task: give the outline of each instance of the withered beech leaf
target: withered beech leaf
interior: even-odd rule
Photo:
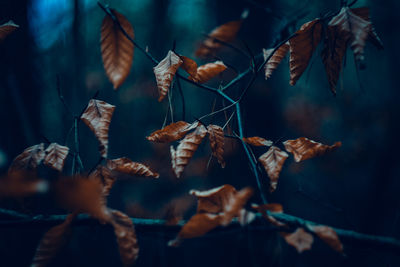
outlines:
[[[115,109],[115,106],[100,100],[92,99],[89,102],[87,107],[81,117],[82,121],[88,126],[95,135],[99,142],[100,143],[99,148],[100,153],[103,158],[107,158],[108,148],[108,137],[109,127],[113,113]]]
[[[374,44],[377,48],[382,49],[383,49],[383,44],[381,40],[377,34],[374,26],[371,21],[370,15],[369,12],[369,8],[365,7],[361,7],[359,8],[354,8],[350,9],[351,11],[352,12],[366,21],[371,22],[371,25],[370,30],[368,34],[368,38],[367,40]]]
[[[147,166],[144,164],[135,162],[125,157],[124,157],[116,159],[110,160],[107,161],[107,165],[109,169],[126,174],[136,176],[141,176],[157,178],[159,177],[159,174],[150,169],[151,168]]]
[[[103,20],[101,28],[101,51],[103,63],[106,73],[115,90],[119,88],[128,76],[131,68],[134,51],[134,44],[126,37],[118,26],[109,15],[106,15]],[[116,11],[111,9],[111,11],[118,20],[120,24],[127,34],[133,39],[134,37],[134,31],[132,26],[124,16]]]
[[[197,68],[197,71],[195,76],[189,76],[188,78],[193,81],[199,83],[204,83],[210,80],[219,74],[227,69],[226,65],[221,61],[216,61],[212,63],[208,63]]]
[[[278,182],[280,172],[281,172],[283,165],[285,161],[288,157],[288,154],[277,147],[273,146],[271,146],[268,151],[259,157],[258,160],[263,166],[268,175],[270,179],[270,191],[272,192],[276,190]]]
[[[172,123],[159,130],[157,130],[152,133],[148,136],[145,138],[150,141],[163,143],[166,142],[172,142],[180,139],[184,137],[188,131],[192,130],[198,126],[198,122],[191,124],[184,121],[177,121],[179,122]]]
[[[263,138],[261,137],[255,136],[253,137],[243,138],[243,141],[253,146],[270,146],[274,143],[271,141]]]
[[[36,169],[36,168],[43,160],[45,156],[44,145],[45,144],[41,143],[27,148],[20,154],[15,158],[9,168],[9,173],[14,171],[23,170],[29,170]]]
[[[139,247],[133,223],[131,219],[125,214],[119,211],[115,210],[110,210],[111,216],[112,218],[111,223],[113,226],[119,249],[121,260],[124,266],[132,266],[135,262],[139,255]]]
[[[310,250],[313,242],[313,236],[305,231],[304,230],[303,228],[296,228],[298,229],[294,232],[289,234],[283,233],[282,234],[287,243],[292,246],[295,247],[299,254],[306,250]]]
[[[198,65],[197,64],[195,61],[185,56],[180,55],[180,57],[183,63],[182,62],[181,68],[185,70],[190,76],[196,76],[197,72]]]
[[[318,156],[320,156],[332,151],[340,147],[342,142],[336,142],[331,146],[316,142],[305,137],[301,137],[294,140],[288,140],[283,143],[287,151],[293,154],[296,162],[298,162]]]
[[[275,52],[270,58],[266,64],[265,67],[265,78],[266,80],[270,78],[271,77],[273,72],[278,66],[289,50],[289,43],[287,42],[279,47]],[[263,53],[264,59],[265,61],[270,56],[274,49],[272,48],[270,49],[263,49]]]
[[[0,197],[24,197],[32,195],[39,193],[44,193],[48,191],[49,185],[47,181],[37,178],[33,171],[31,172],[20,170],[16,171],[9,172],[5,177],[0,177]]]
[[[252,204],[251,207],[259,212],[259,213],[264,214],[268,211],[271,212],[281,213],[283,212],[283,208],[281,204],[275,203],[269,203],[267,204],[258,205],[256,204]]]
[[[207,128],[210,144],[213,156],[215,156],[223,169],[225,166],[225,162],[223,157],[224,149],[224,133],[223,128],[217,125],[208,125]]]
[[[159,92],[159,97],[158,101],[161,102],[166,96],[171,85],[173,79],[178,69],[183,62],[179,56],[170,50],[165,58],[156,66],[153,69],[156,79],[157,85]]]
[[[173,146],[170,147],[171,153],[171,158],[172,168],[175,174],[179,179],[185,167],[193,156],[198,147],[207,133],[207,130],[205,126],[201,124],[199,124],[194,131],[186,135],[185,138],[181,140],[176,150],[175,150]]]
[[[12,21],[11,20],[1,25],[0,26],[0,42],[1,42],[10,34],[18,28],[20,27]]]
[[[343,251],[343,246],[337,234],[333,228],[327,226],[319,225],[313,226],[315,225],[309,225],[308,228],[314,233],[323,241],[336,251],[342,253]]]
[[[296,33],[296,35],[289,40],[290,48],[290,84],[295,85],[297,81],[305,71],[309,63],[313,53],[321,40],[322,32],[322,25],[320,19],[316,19],[302,25],[300,29]]]
[[[48,266],[57,254],[62,247],[66,244],[69,239],[71,235],[71,223],[77,214],[69,214],[63,223],[60,224],[51,228],[45,233],[40,242],[36,250],[31,266],[34,267],[41,267]]]
[[[100,165],[96,167],[96,169],[89,175],[89,179],[95,180],[102,183],[103,185],[102,193],[104,200],[104,204],[106,204],[106,198],[109,194],[111,189],[115,183],[116,179],[109,168],[105,166]]]
[[[46,155],[43,162],[45,165],[61,172],[63,168],[67,157],[69,152],[69,148],[65,146],[60,145],[56,143],[51,143],[45,151]]]

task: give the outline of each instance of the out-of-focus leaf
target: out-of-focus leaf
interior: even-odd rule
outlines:
[[[288,140],[283,143],[287,151],[293,154],[296,162],[298,162],[318,156],[320,156],[332,151],[340,147],[342,142],[337,142],[330,146],[319,143],[304,137],[299,138],[294,140]]]
[[[255,136],[253,137],[243,138],[243,141],[253,146],[270,146],[274,143],[271,141],[263,138],[261,137]]]
[[[305,231],[304,230],[303,228],[296,228],[298,229],[294,232],[289,234],[283,233],[281,233],[288,244],[294,247],[295,247],[299,254],[306,250],[310,250],[313,242],[313,236]]]
[[[45,151],[46,155],[43,163],[47,166],[59,171],[62,171],[63,168],[67,157],[69,152],[69,148],[65,146],[60,145],[56,143],[51,143]]]
[[[107,161],[107,165],[109,169],[126,174],[136,176],[141,176],[157,178],[160,177],[158,173],[153,171],[147,166],[141,163],[134,162],[126,157],[122,157],[124,158],[120,158]]]
[[[113,85],[115,90],[119,88],[128,76],[131,68],[134,51],[134,44],[126,37],[118,26],[109,15],[106,15],[103,20],[101,30],[101,51],[104,68],[109,79]],[[114,10],[110,10],[118,20],[120,24],[127,34],[133,39],[134,37],[134,32],[132,27],[128,20],[121,14]]]
[[[238,220],[241,226],[244,226],[249,224],[253,222],[256,218],[256,214],[253,212],[249,211],[245,209],[241,209],[238,218]]]
[[[223,128],[217,125],[209,125],[208,124],[207,129],[209,136],[210,144],[213,156],[215,156],[223,169],[225,166],[225,162],[223,157],[224,149],[224,133]]]
[[[205,126],[201,124],[199,124],[194,131],[186,135],[185,138],[181,140],[176,150],[172,146],[170,147],[171,155],[172,168],[175,174],[178,179],[180,177],[186,165],[187,165],[200,144],[207,133],[207,130]]]
[[[272,216],[267,213],[268,212],[274,212],[281,213],[283,212],[283,208],[281,204],[275,203],[271,203],[267,204],[260,205],[254,204],[252,204],[251,207],[256,210],[270,223],[275,226],[280,228],[288,226],[284,223],[279,221]]]
[[[161,102],[166,96],[171,85],[173,79],[176,73],[176,72],[183,62],[180,57],[170,50],[165,58],[156,66],[153,69],[156,79],[157,85],[159,92],[159,97],[158,101]]]
[[[11,20],[1,25],[0,26],[0,42],[1,42],[10,34],[18,28],[19,28],[19,25],[17,25],[12,21]]]
[[[268,61],[265,66],[265,78],[266,80],[270,78],[271,77],[273,72],[278,66],[289,50],[289,43],[287,42],[279,47],[271,57]],[[272,48],[270,49],[263,49],[263,53],[264,59],[265,60],[270,56],[274,49]]]
[[[273,146],[271,146],[268,151],[259,157],[258,160],[264,167],[270,179],[270,191],[272,192],[276,190],[278,182],[280,172],[281,172],[283,165],[285,161],[288,157],[288,154],[277,147]]]
[[[195,76],[189,76],[189,79],[198,83],[204,83],[210,80],[222,72],[227,68],[222,61],[216,61],[212,63],[208,63],[197,68],[197,71]]]
[[[381,40],[377,34],[375,28],[372,23],[371,20],[369,10],[370,9],[366,7],[362,7],[360,8],[354,8],[350,9],[354,14],[360,17],[366,21],[371,22],[371,25],[370,30],[368,34],[368,41],[369,41],[374,44],[377,48],[382,49],[383,49],[383,44]]]
[[[314,233],[323,241],[327,244],[333,249],[338,252],[341,253],[343,252],[343,246],[337,234],[334,229],[328,226],[318,225],[309,225],[308,228]]]
[[[109,127],[113,113],[115,109],[115,106],[99,100],[91,99],[89,102],[87,107],[81,117],[82,121],[88,126],[95,135],[98,140],[100,144],[99,149],[100,153],[103,158],[107,158],[108,148],[108,137]]]
[[[0,178],[0,197],[24,197],[32,195],[38,193],[46,193],[49,187],[47,181],[39,179],[36,176],[33,172],[21,171],[13,171],[8,173],[5,177]]]
[[[46,232],[42,238],[38,246],[31,265],[33,267],[41,267],[48,266],[57,254],[61,248],[65,245],[71,236],[72,232],[71,225],[72,220],[75,218],[76,214],[69,214],[63,223],[53,227]]]
[[[10,173],[15,171],[24,170],[29,170],[36,169],[37,166],[42,162],[45,157],[44,145],[45,144],[41,143],[27,148],[20,154],[14,159],[8,171]]]
[[[176,141],[184,137],[188,131],[192,130],[198,126],[198,122],[196,122],[192,124],[190,124],[184,121],[177,121],[179,122],[172,123],[163,128],[152,133],[148,136],[146,138],[150,141],[163,143],[166,142],[171,142]]]

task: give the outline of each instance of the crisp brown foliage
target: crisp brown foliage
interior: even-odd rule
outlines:
[[[115,90],[119,88],[128,76],[131,68],[134,51],[134,45],[123,33],[118,26],[109,15],[106,15],[103,20],[101,28],[101,51],[104,68],[109,79],[113,85]],[[110,10],[118,20],[120,24],[127,34],[133,39],[134,37],[134,32],[132,27],[128,20],[121,14],[114,10]]]
[[[178,69],[183,62],[180,57],[170,50],[165,58],[156,66],[153,69],[156,79],[157,85],[159,92],[159,97],[158,101],[161,102],[166,96],[171,85],[173,79]]]
[[[183,63],[182,62],[181,68],[187,72],[190,76],[195,77],[197,73],[198,66],[196,62],[190,58],[185,56],[180,55],[180,57]]]
[[[333,249],[341,253],[343,252],[343,246],[337,234],[334,229],[328,226],[318,225],[316,226],[308,226],[309,229],[314,233],[323,241],[327,244]]]
[[[104,204],[106,204],[106,197],[109,195],[110,191],[116,180],[116,179],[113,174],[112,176],[111,170],[107,167],[99,165],[96,168],[89,176],[89,179],[95,180],[102,183],[103,185],[102,193],[104,201]]]
[[[223,157],[224,149],[224,133],[223,128],[217,125],[208,125],[207,128],[211,148],[213,156],[215,156],[218,160],[218,161],[223,169],[225,166],[225,162]]]
[[[303,228],[297,228],[297,230],[291,234],[281,233],[288,244],[294,247],[295,247],[299,254],[306,250],[310,250],[313,242],[313,236],[305,231],[304,230]]]
[[[263,138],[261,137],[255,136],[253,137],[243,138],[243,141],[253,146],[270,146],[274,143],[271,141]]]
[[[107,158],[108,148],[108,137],[109,127],[113,113],[115,109],[115,106],[100,100],[92,99],[89,102],[87,107],[81,117],[82,121],[88,126],[95,135],[99,142],[100,143],[99,150],[102,157]]]
[[[189,131],[197,127],[198,123],[199,122],[196,122],[192,124],[190,124],[184,121],[177,121],[179,122],[172,123],[163,128],[152,133],[148,136],[146,138],[150,141],[163,143],[166,142],[171,142],[176,141],[184,137],[188,131]]]
[[[14,22],[10,20],[10,21],[1,25],[0,26],[0,42],[1,42],[10,34],[18,28],[20,27],[14,23]]]
[[[294,140],[288,140],[283,143],[287,151],[293,154],[296,162],[298,162],[318,156],[320,156],[332,151],[340,147],[342,142],[337,142],[330,146],[319,143],[304,137],[299,138]]]
[[[20,154],[15,158],[9,168],[8,172],[10,173],[15,171],[24,170],[31,170],[36,169],[37,166],[42,162],[45,157],[44,145],[45,144],[41,143],[27,148]]]
[[[289,43],[287,42],[278,48],[271,57],[268,61],[265,66],[265,78],[266,80],[270,78],[271,77],[273,72],[278,66],[289,50]],[[274,49],[272,48],[270,49],[263,49],[263,53],[264,59],[265,60],[270,56]]]
[[[158,173],[153,171],[147,166],[141,163],[134,162],[126,157],[122,157],[124,158],[120,158],[107,161],[107,165],[109,169],[126,174],[132,175],[135,176],[141,176],[157,178],[160,177]]]
[[[272,192],[276,190],[280,172],[281,172],[283,165],[285,161],[288,157],[288,154],[277,147],[273,146],[271,146],[268,151],[259,157],[258,160],[264,167],[270,179],[270,191]]]
[[[194,81],[198,83],[204,83],[210,80],[222,72],[227,68],[222,61],[216,61],[212,63],[208,63],[197,68],[197,72],[196,72],[195,76],[189,76],[189,79]]]
[[[69,152],[69,148],[65,146],[60,145],[56,143],[51,143],[45,151],[46,156],[45,157],[43,163],[47,166],[59,171],[62,171],[63,168],[67,157]]]
[[[170,147],[171,155],[172,168],[175,174],[178,179],[180,177],[186,165],[187,165],[200,144],[207,133],[207,130],[205,126],[201,124],[199,124],[194,131],[186,135],[184,139],[180,141],[176,151],[173,146]]]

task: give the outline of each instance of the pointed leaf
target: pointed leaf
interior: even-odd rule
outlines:
[[[103,63],[107,76],[113,85],[115,90],[122,85],[129,74],[132,63],[134,51],[134,44],[126,37],[118,26],[109,15],[106,15],[103,20],[101,30],[101,51]],[[134,37],[134,32],[132,27],[128,20],[121,14],[116,11],[111,9],[111,11],[118,20],[120,24],[127,34],[133,39]]]
[[[298,229],[294,232],[290,234],[283,234],[284,238],[288,244],[294,247],[295,247],[299,254],[306,250],[310,250],[313,242],[313,237],[310,233],[305,232],[303,228],[296,228]]]
[[[270,146],[274,143],[272,141],[264,139],[264,138],[256,136],[253,137],[243,138],[243,141],[253,146]]]
[[[10,34],[18,28],[20,27],[14,23],[14,22],[10,20],[10,21],[1,25],[0,26],[0,42],[1,42]]]
[[[197,68],[197,72],[195,76],[189,76],[189,79],[198,83],[204,83],[210,80],[222,72],[227,68],[222,61],[217,61],[213,63],[208,63]]]
[[[368,40],[374,44],[374,45],[380,49],[384,49],[383,44],[381,40],[377,34],[375,29],[371,21],[370,15],[369,12],[369,8],[365,7],[360,7],[362,8],[354,8],[350,9],[354,14],[360,17],[366,21],[371,22],[371,25],[370,30],[368,34]]]
[[[288,140],[283,143],[287,151],[293,154],[296,162],[298,162],[318,156],[320,156],[332,151],[340,147],[342,142],[337,142],[330,146],[315,142],[315,141],[308,139],[304,137],[299,138],[294,140]]]
[[[153,171],[147,166],[141,163],[134,162],[129,159],[125,157],[121,158],[120,158],[112,160],[108,160],[107,163],[108,168],[115,171],[130,175],[137,176],[141,176],[157,178],[160,177],[158,173]]]
[[[198,65],[197,64],[195,61],[185,56],[180,55],[180,59],[181,59],[183,63],[182,62],[181,68],[185,70],[190,76],[196,76],[197,72]]]
[[[89,176],[89,179],[95,180],[103,184],[102,193],[104,204],[105,207],[106,205],[106,199],[110,192],[110,191],[114,184],[116,180],[116,178],[112,175],[111,170],[107,167],[99,165]]]
[[[289,43],[287,42],[278,48],[272,56],[271,55],[274,49],[273,48],[269,49],[263,49],[263,52],[264,60],[267,60],[269,56],[270,58],[268,61],[265,66],[265,78],[266,80],[270,78],[271,77],[273,72],[278,66],[289,50]]]
[[[9,168],[9,173],[14,171],[23,170],[29,170],[36,169],[36,168],[43,160],[45,156],[44,147],[44,145],[45,144],[41,143],[27,148],[20,154],[14,159],[10,167]]]
[[[313,232],[323,241],[336,251],[342,253],[343,251],[343,246],[337,234],[333,228],[327,226],[319,225],[315,226],[309,225],[308,228]]]
[[[51,143],[47,149],[45,151],[46,155],[44,159],[44,164],[47,166],[59,171],[62,171],[63,168],[67,157],[69,152],[69,148],[65,146],[60,145],[56,143]]]
[[[182,121],[177,121],[179,122],[172,123],[163,128],[152,133],[147,137],[146,136],[147,140],[155,142],[160,142],[160,143],[177,141],[185,136],[187,132],[197,127],[198,126],[198,122],[196,122],[192,124]]]
[[[270,179],[270,192],[272,192],[276,190],[280,172],[281,172],[283,165],[285,161],[288,157],[288,154],[277,147],[273,146],[271,146],[269,150],[265,153],[259,157],[258,161],[262,164]]]
[[[259,213],[264,214],[268,211],[271,212],[281,213],[283,212],[283,208],[281,204],[275,203],[269,203],[267,204],[258,205],[256,204],[252,204],[251,207],[259,212]]]
[[[218,160],[218,161],[223,169],[225,166],[225,162],[223,157],[224,149],[224,132],[222,128],[222,127],[215,125],[208,125],[207,129],[209,136],[210,144],[213,156],[215,156]]]

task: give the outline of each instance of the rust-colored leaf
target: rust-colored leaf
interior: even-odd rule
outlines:
[[[198,67],[197,63],[193,60],[185,56],[180,55],[180,57],[183,63],[182,62],[181,68],[185,70],[189,75],[195,77],[197,73],[197,69]]]
[[[313,236],[305,231],[304,230],[303,228],[296,228],[298,229],[294,232],[290,234],[286,234],[282,233],[283,236],[287,243],[292,246],[295,247],[299,254],[306,250],[310,250],[313,242]]]
[[[320,19],[316,19],[302,25],[300,29],[297,31],[295,36],[289,40],[290,48],[290,84],[294,86],[306,69],[309,63],[313,53],[318,45],[321,39],[322,33],[322,25]]]
[[[206,127],[209,135],[210,144],[213,156],[215,156],[220,164],[223,169],[225,166],[225,162],[223,157],[224,149],[224,133],[223,128],[217,125],[210,125]]]
[[[100,100],[92,99],[89,102],[87,107],[81,117],[82,121],[88,126],[95,135],[99,142],[100,143],[99,148],[100,153],[103,158],[107,158],[108,148],[108,137],[109,127],[113,113],[115,109],[115,106]]]
[[[222,72],[227,68],[222,61],[216,61],[212,63],[208,63],[197,68],[197,71],[195,76],[189,76],[189,79],[198,83],[204,83],[210,80]]]
[[[266,64],[265,67],[265,78],[266,80],[270,78],[271,77],[273,72],[278,66],[289,50],[289,43],[287,42],[279,47],[275,52],[270,58]],[[270,49],[263,49],[263,53],[264,59],[265,61],[270,56],[274,49],[272,48]]]
[[[106,73],[115,90],[119,88],[128,76],[131,68],[134,51],[134,44],[126,37],[118,26],[109,15],[106,15],[103,20],[101,30],[101,51],[103,63]],[[121,14],[116,11],[111,9],[111,11],[118,20],[120,24],[127,34],[133,39],[134,37],[134,32],[132,27],[128,20]]]
[[[171,142],[176,141],[184,137],[188,131],[192,130],[198,126],[198,122],[196,122],[192,124],[190,124],[184,121],[177,121],[179,122],[172,123],[163,128],[152,133],[148,136],[146,138],[150,141],[163,143],[166,142]]]
[[[104,200],[104,204],[106,204],[106,197],[109,195],[110,191],[116,180],[116,178],[112,175],[111,170],[107,167],[99,165],[89,176],[89,179],[95,180],[102,183],[103,185],[102,193]]]
[[[135,262],[139,255],[139,247],[137,239],[135,232],[134,226],[131,219],[125,214],[119,211],[115,210],[110,210],[112,218],[111,223],[113,226],[119,249],[121,260],[124,266],[132,266]]]
[[[18,28],[20,27],[14,23],[14,22],[10,20],[10,21],[1,25],[0,26],[0,42],[1,42],[10,34]]]
[[[184,139],[181,140],[176,150],[171,146],[170,148],[171,152],[171,156],[172,168],[175,174],[179,179],[185,167],[189,162],[195,152],[200,144],[207,133],[207,129],[201,124],[199,124],[194,131],[186,135]]]
[[[263,138],[261,137],[255,136],[253,137],[243,138],[243,141],[253,146],[270,146],[274,143],[271,141]]]
[[[341,253],[343,252],[343,246],[337,234],[333,228],[327,226],[319,225],[314,226],[310,225],[307,227],[314,233],[323,241],[327,244],[333,249]]]
[[[24,170],[29,170],[36,169],[36,168],[43,160],[45,156],[44,145],[45,144],[41,143],[27,148],[13,160],[8,172],[10,173],[15,171]]]
[[[180,57],[170,50],[165,58],[156,66],[153,69],[156,79],[157,85],[159,92],[159,97],[158,101],[161,102],[166,96],[171,85],[173,79],[178,69],[183,62]]]
[[[368,34],[368,41],[369,41],[374,44],[374,45],[380,49],[383,49],[383,44],[381,40],[377,34],[375,29],[371,21],[369,10],[370,9],[366,7],[363,7],[359,8],[354,8],[350,9],[354,14],[360,17],[366,21],[371,22],[371,25],[370,30]]]
[[[285,161],[288,157],[288,154],[277,147],[273,146],[271,146],[268,151],[259,157],[258,160],[264,167],[270,179],[270,191],[272,192],[276,190],[278,182],[280,172],[281,172],[283,165]]]
[[[69,148],[65,146],[60,145],[56,143],[51,143],[45,151],[46,155],[43,163],[47,166],[59,171],[62,171],[63,168],[67,157],[69,152]]]
[[[24,171],[18,170],[20,171],[13,171],[8,173],[7,176],[0,178],[0,197],[24,197],[39,193],[44,193],[48,191],[49,186],[47,181],[39,179],[36,176],[33,172]]]
[[[126,174],[136,176],[141,176],[157,178],[160,177],[158,173],[153,171],[147,166],[141,163],[134,162],[126,157],[110,160],[107,161],[107,165],[109,169]]]
[[[337,142],[330,146],[319,143],[304,137],[299,138],[294,140],[288,140],[283,143],[287,151],[293,154],[296,162],[298,162],[318,156],[320,156],[332,151],[340,147],[342,142]]]
[[[275,203],[270,203],[266,204],[259,205],[255,204],[252,204],[251,207],[259,212],[259,213],[264,214],[266,213],[266,211],[272,212],[281,213],[283,212],[283,208],[281,204]]]
[[[71,235],[71,221],[75,218],[76,214],[69,214],[63,223],[53,227],[46,232],[42,238],[38,246],[31,265],[33,267],[41,267],[48,266],[57,254],[62,247],[66,244],[69,239]]]

